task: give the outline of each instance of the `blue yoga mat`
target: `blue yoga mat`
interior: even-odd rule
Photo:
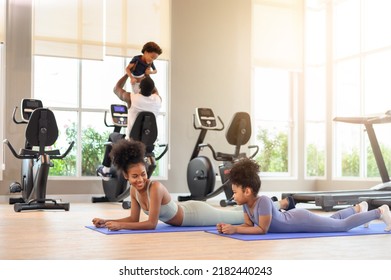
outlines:
[[[201,226],[203,227],[197,226],[172,226],[165,224],[158,224],[155,230],[125,230],[111,231],[106,228],[97,228],[94,226],[87,226],[85,227],[101,233],[109,235],[120,234],[130,234],[151,233],[155,233],[176,232],[181,232],[202,231],[207,231],[212,230],[216,228],[216,226]]]
[[[207,232],[221,236],[235,239],[245,241],[270,240],[294,239],[303,238],[333,237],[344,236],[372,235],[377,234],[387,234],[391,233],[391,232],[385,232],[384,229],[386,226],[382,223],[375,224],[370,224],[368,229],[362,226],[352,229],[347,232],[339,232],[317,233],[268,233],[264,235],[251,235],[239,234],[227,235],[218,233],[215,229],[211,230],[207,230]]]

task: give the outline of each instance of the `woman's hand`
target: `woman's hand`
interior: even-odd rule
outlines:
[[[121,224],[122,223],[113,221],[109,221],[105,223],[105,226],[108,230],[115,231],[122,229],[121,226]]]
[[[94,218],[92,221],[93,224],[98,228],[105,227],[106,220],[98,218]]]

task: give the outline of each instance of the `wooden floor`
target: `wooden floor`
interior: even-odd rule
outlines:
[[[86,228],[94,217],[124,217],[129,210],[124,210],[119,203],[71,203],[70,211],[27,211],[18,213],[14,212],[12,205],[0,204],[0,260],[137,260],[255,260],[259,259],[276,260],[377,260],[391,259],[391,235],[379,235],[281,240],[277,241],[239,241],[202,232],[193,232],[110,235],[105,235]]]

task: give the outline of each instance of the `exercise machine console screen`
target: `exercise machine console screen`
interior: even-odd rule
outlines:
[[[196,108],[196,119],[198,120],[201,127],[202,128],[208,129],[209,128],[213,128],[217,126],[216,118],[213,112],[210,108]]]
[[[33,111],[38,108],[42,108],[43,106],[43,104],[41,100],[33,99],[23,99],[21,102],[21,117],[24,122],[28,122]]]
[[[127,124],[127,120],[128,110],[126,106],[124,105],[112,104],[111,107],[111,111],[112,119],[114,124],[120,126],[126,126]]]

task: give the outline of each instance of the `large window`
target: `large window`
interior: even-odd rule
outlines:
[[[346,0],[335,2],[329,9],[333,24],[332,33],[333,43],[333,54],[330,65],[334,69],[333,74],[334,86],[333,91],[335,116],[351,116],[378,115],[390,110],[391,98],[391,46],[391,2],[386,0]],[[362,125],[335,123],[335,166],[334,175],[338,177],[359,177],[363,178],[380,177],[365,129]],[[383,155],[389,170],[391,163],[390,152],[391,148],[389,141],[391,135],[390,124],[380,124],[374,126]]]
[[[302,71],[303,39],[303,0],[272,1],[268,0],[252,0],[252,44],[253,86],[253,103],[254,134],[260,150],[256,158],[260,164],[263,177],[274,176],[297,177],[297,160],[298,104],[300,81],[300,75]]]
[[[332,121],[336,117],[356,117],[372,115],[377,116],[385,113],[391,109],[391,14],[391,0],[340,0],[336,1],[304,0],[305,10],[303,30],[304,53],[302,62],[304,67],[296,72],[283,63],[256,59],[260,44],[255,44],[253,84],[253,115],[256,121],[256,136],[261,149],[258,159],[266,176],[291,176],[296,173],[291,167],[303,162],[304,168],[299,166],[297,171],[306,178],[328,179],[355,178],[379,178],[379,173],[365,127],[361,124],[355,124]],[[391,146],[388,141],[391,137],[390,123],[374,124],[375,130],[387,168],[391,168]],[[254,0],[255,12],[266,7],[280,13],[299,5],[300,1],[285,1],[274,5],[272,1]],[[272,19],[286,30],[274,34],[279,34],[282,42],[288,38],[284,34],[292,34],[290,28],[284,28],[286,19],[279,21],[277,15]],[[277,52],[280,48],[278,40],[271,42]],[[254,23],[262,25],[262,18],[258,16]],[[267,49],[262,55],[269,58]],[[300,40],[299,31],[295,36]],[[259,26],[254,28],[255,31],[260,30]],[[298,145],[303,140],[304,146]],[[273,39],[266,36],[269,41]]]
[[[129,59],[114,57],[107,57],[102,61],[36,56],[34,56],[34,97],[42,100],[44,105],[54,110],[59,130],[59,138],[55,145],[63,151],[68,147],[68,143],[72,141],[76,143],[70,155],[63,160],[56,160],[51,172],[51,176],[71,176],[82,177],[95,176],[95,170],[102,160],[105,147],[103,143],[107,141],[109,133],[113,131],[113,127],[106,127],[104,121],[105,111],[109,110],[111,104],[118,104],[122,103],[113,92],[114,85],[124,73],[124,69]],[[167,143],[167,78],[168,68],[167,61],[154,61],[159,73],[152,76],[163,100],[163,105],[158,121],[160,143]],[[164,156],[159,162],[159,167],[154,175],[166,178],[167,160]],[[111,124],[109,115],[106,123]],[[128,82],[127,87],[130,92],[130,86]]]
[[[296,75],[290,71],[262,68],[255,68],[254,73],[254,82],[253,117],[255,121],[255,128],[256,142],[260,147],[260,153],[256,156],[256,160],[260,163],[263,176],[293,176],[292,163],[294,148],[294,139],[295,131],[294,112],[295,86]]]
[[[330,173],[333,178],[364,178],[379,177],[379,173],[369,140],[364,125],[331,121],[335,117],[356,117],[372,115],[376,116],[389,110],[391,85],[390,79],[391,71],[391,2],[386,0],[348,0],[330,1],[306,0],[306,11],[305,94],[306,122],[305,126],[306,144],[307,176],[322,176],[326,174],[325,166],[327,158],[333,168]],[[390,168],[390,146],[387,142],[390,136],[390,124],[380,124],[374,126],[386,164]],[[331,140],[330,150],[326,151],[326,138]]]
[[[75,141],[76,144],[71,154],[63,160],[56,161],[54,168],[51,168],[51,175],[63,176],[90,177],[95,176],[95,169],[101,162],[108,135],[113,129],[104,125],[104,111],[110,109],[110,104],[121,102],[112,91],[115,84],[124,73],[124,69],[131,57],[139,53],[145,43],[149,41],[158,42],[160,47],[164,50],[156,64],[158,72],[153,78],[163,99],[163,108],[158,119],[159,139],[161,143],[166,143],[167,127],[167,115],[168,62],[170,58],[170,0],[146,0],[142,1],[126,0],[63,0],[59,1],[43,0],[36,0],[32,6],[32,53],[34,58],[33,81],[33,96],[42,100],[45,106],[51,107],[55,112],[60,132],[60,137],[56,144],[56,148],[66,148],[69,141]],[[159,162],[155,175],[166,177],[166,165],[167,157],[163,157]],[[147,21],[145,16],[149,16]]]
[[[327,102],[326,63],[327,52],[326,29],[326,15],[324,2],[308,0],[306,4],[305,24],[305,66],[304,75],[305,79],[304,84],[304,108],[305,124],[304,128],[305,154],[305,178],[314,177],[323,178],[326,174],[326,128]]]

